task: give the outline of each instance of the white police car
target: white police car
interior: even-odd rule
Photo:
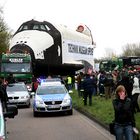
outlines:
[[[66,112],[70,115],[72,115],[73,111],[72,110],[72,99],[69,94],[64,84],[56,84],[56,82],[53,82],[49,84],[49,82],[45,84],[40,84],[38,87],[33,100],[33,113],[34,117],[38,116],[38,114],[45,112]]]

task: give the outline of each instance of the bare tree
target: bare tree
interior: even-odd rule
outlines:
[[[140,43],[138,44],[128,44],[123,47],[123,54],[121,55],[126,56],[140,56]]]
[[[112,48],[106,48],[105,51],[105,58],[108,59],[112,59],[112,58],[117,56],[115,52]]]

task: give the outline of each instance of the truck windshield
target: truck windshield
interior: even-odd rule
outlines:
[[[19,63],[21,64],[17,63],[3,63],[1,66],[1,72],[31,72],[31,67],[29,63],[21,63],[23,64]]]

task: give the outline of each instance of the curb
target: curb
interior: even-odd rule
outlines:
[[[86,111],[81,108],[80,108],[76,106],[74,106],[74,109],[86,116],[90,119],[94,121],[100,125],[105,129],[109,131],[109,126],[103,123],[93,116],[93,115]]]

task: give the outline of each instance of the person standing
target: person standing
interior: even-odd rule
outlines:
[[[104,86],[106,78],[105,77],[105,72],[103,72],[105,71],[101,72],[99,79],[99,94],[101,97],[105,95],[105,90]]]
[[[111,73],[106,72],[105,77],[104,87],[105,91],[105,98],[108,99],[112,97],[113,88],[112,90],[113,84],[113,78]]]
[[[37,89],[39,84],[38,80],[36,78],[36,80],[32,82],[32,92],[36,92]]]
[[[139,80],[136,74],[134,76],[134,81],[133,86],[132,95],[136,93],[139,93],[140,88],[139,87]]]
[[[10,84],[17,82],[16,81],[12,73],[10,73],[7,78],[6,81],[7,79],[9,85]]]
[[[3,79],[0,78],[0,99],[2,103],[3,111],[5,112],[7,110],[7,106],[8,98],[6,90],[7,83],[5,84],[3,80]]]
[[[120,86],[118,85],[123,85],[125,87],[127,94],[128,97],[131,98],[132,98],[132,96],[133,84],[132,79],[131,81],[128,75],[122,75],[122,79],[119,81],[118,82],[116,87]]]
[[[77,87],[78,95],[79,97],[83,97],[83,90],[81,85],[82,85],[84,75],[83,72],[80,72],[77,76],[76,81],[77,79]]]
[[[68,75],[67,80],[67,84],[68,90],[71,94],[72,92],[72,77]]]
[[[93,78],[91,78],[89,74],[86,74],[85,78],[84,79],[82,85],[83,90],[84,88],[84,96],[83,94],[84,98],[84,105],[87,105],[87,99],[89,96],[89,104],[91,107],[92,103],[92,99],[93,91],[95,83],[95,82]]]
[[[130,98],[127,97],[127,95],[125,87],[121,85],[119,85],[116,89],[116,97],[113,101],[114,113],[114,118],[115,118],[114,120],[115,124],[114,128],[116,140],[124,140],[125,137],[125,140],[134,140],[134,135],[133,128],[135,128],[135,120],[134,116],[133,105]]]

